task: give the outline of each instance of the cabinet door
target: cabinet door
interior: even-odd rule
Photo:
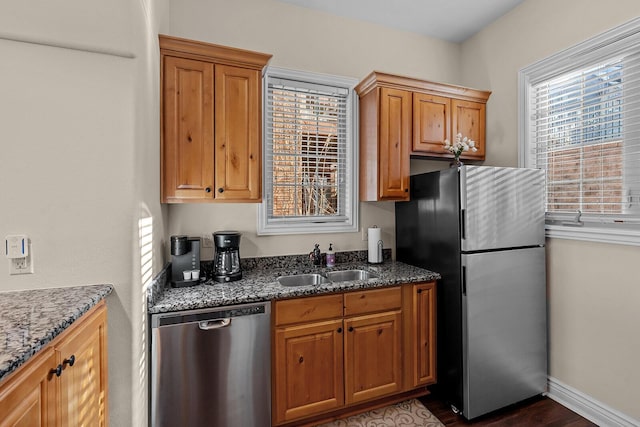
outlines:
[[[407,314],[410,316],[410,324],[407,332],[411,335],[408,337],[409,343],[407,349],[410,359],[407,364],[407,368],[410,372],[409,383],[410,388],[436,383],[436,289],[435,282],[415,284],[409,288],[411,292],[411,307]]]
[[[28,427],[55,426],[56,409],[55,411],[55,376],[49,372],[56,366],[56,360],[54,350],[50,347],[43,350],[12,374],[13,376],[3,382],[0,392],[0,427]]]
[[[163,202],[198,201],[212,200],[214,195],[213,190],[214,147],[213,136],[213,85],[214,71],[213,64],[189,59],[166,56],[163,63],[162,128],[161,196]]]
[[[274,424],[336,409],[344,404],[343,361],[343,343],[342,320],[333,320],[280,328],[275,329],[274,377],[275,385],[274,407]]]
[[[392,311],[349,318],[345,320],[345,397],[347,404],[360,402],[400,391],[402,386],[401,367],[401,334],[400,330],[401,310]]]
[[[486,110],[486,105],[482,103],[452,99],[452,129],[453,135],[461,134],[475,141],[477,152],[467,151],[462,154],[460,158],[467,159],[484,160],[485,156],[485,132]]]
[[[259,71],[221,65],[215,65],[215,176],[216,200],[249,201],[261,201],[261,110],[260,75]]]
[[[409,200],[409,159],[411,139],[411,124],[412,120],[411,107],[412,97],[411,92],[401,90],[382,88],[380,93],[379,154],[379,200]]]
[[[89,317],[81,321],[77,328],[71,331],[56,347],[58,362],[64,366],[60,381],[61,426],[107,426],[106,402],[107,396],[107,361],[106,338],[106,309],[103,304]]]
[[[448,98],[432,95],[420,93],[413,93],[413,142],[412,151],[420,154],[424,153],[442,155],[447,155],[448,153],[443,147],[444,139],[451,141],[450,116],[451,100]]]

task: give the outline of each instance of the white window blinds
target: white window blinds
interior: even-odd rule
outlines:
[[[547,215],[549,219],[582,224],[582,221],[604,223],[637,222],[640,218],[640,48],[637,41],[638,35],[637,29],[627,37],[615,37],[610,44],[599,42],[583,48],[581,52],[566,52],[560,57],[550,58],[546,64],[538,64],[526,78],[529,82],[527,112],[528,166],[547,170]]]
[[[301,224],[345,224],[349,227],[354,227],[355,177],[353,140],[351,118],[352,88],[320,83],[299,78],[289,78],[268,73],[265,82],[264,177],[264,216],[261,220],[263,228],[275,227],[287,231]]]

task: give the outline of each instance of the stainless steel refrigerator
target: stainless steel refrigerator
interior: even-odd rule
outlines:
[[[434,391],[447,399],[454,409],[470,419],[545,392],[547,380],[547,317],[544,230],[544,171],[536,169],[466,166],[412,176],[410,202],[396,202],[396,244],[397,260],[439,272],[442,276],[437,288],[438,296],[437,385]]]

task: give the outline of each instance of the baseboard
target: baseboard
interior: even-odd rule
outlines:
[[[568,385],[563,383],[555,378],[549,376],[548,381],[548,397],[596,424],[603,427],[640,427],[640,421],[632,418],[624,414]]]

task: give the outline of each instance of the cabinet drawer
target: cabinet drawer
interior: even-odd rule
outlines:
[[[333,294],[331,295],[292,299],[290,300],[276,301],[274,312],[274,317],[276,326],[342,317],[343,313],[343,294]]]
[[[345,316],[395,309],[401,307],[401,287],[393,287],[391,288],[386,288],[369,290],[346,293],[344,296],[345,308]]]

